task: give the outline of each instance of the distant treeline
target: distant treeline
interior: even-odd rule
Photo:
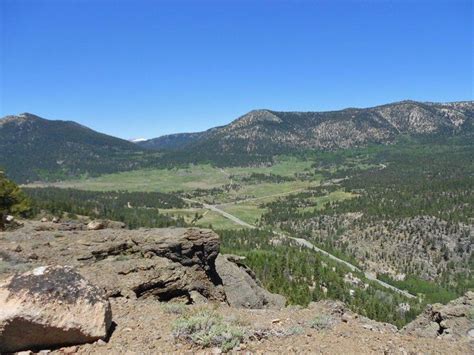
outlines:
[[[54,188],[24,188],[24,192],[29,196],[32,202],[32,210],[35,215],[45,211],[58,216],[64,212],[75,215],[83,215],[95,218],[101,218],[121,221],[127,224],[129,228],[150,227],[187,226],[183,218],[174,219],[159,213],[159,208],[182,208],[186,205],[184,201],[175,195],[157,192],[132,192],[118,191],[102,192]]]

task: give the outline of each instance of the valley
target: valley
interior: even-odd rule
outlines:
[[[384,142],[367,142],[363,145],[330,149],[310,149],[304,144],[296,150],[287,149],[277,154],[264,143],[258,141],[259,150],[240,154],[224,151],[216,155],[202,155],[196,144],[209,134],[192,136],[189,149],[182,145],[189,137],[164,139],[173,146],[157,151],[137,146],[134,154],[141,154],[141,163],[131,164],[135,159],[123,154],[124,161],[131,159],[129,168],[118,171],[90,171],[59,178],[24,181],[21,187],[31,201],[31,216],[48,220],[74,221],[78,219],[120,221],[130,229],[180,227],[210,228],[221,236],[223,252],[242,256],[266,289],[285,296],[288,304],[307,306],[310,302],[331,299],[342,301],[353,311],[373,319],[402,326],[414,319],[429,303],[451,301],[474,287],[473,219],[474,193],[474,148],[470,128],[470,104],[459,104],[464,116],[464,130],[448,133],[445,128],[434,134],[401,134]],[[282,124],[282,114],[252,113],[230,124],[226,132],[253,126]],[[402,111],[412,107],[416,111],[421,108],[412,102],[393,105]],[[29,116],[21,119],[21,124],[40,124]],[[203,143],[206,150],[214,152],[222,141],[213,147]],[[335,118],[344,120],[347,113],[337,113]]]
[[[457,138],[438,139],[435,144],[428,139],[405,138],[392,145],[385,146],[375,145],[347,150],[306,152],[302,154],[274,156],[274,163],[245,167],[220,167],[207,164],[195,164],[185,168],[159,169],[146,169],[71,180],[24,185],[24,189],[37,203],[40,211],[47,201],[59,206],[73,194],[89,194],[92,201],[95,194],[125,193],[146,195],[158,193],[175,202],[168,204],[154,204],[131,196],[123,201],[124,214],[106,215],[96,212],[91,216],[119,219],[133,227],[184,225],[208,228],[218,231],[222,238],[225,252],[246,256],[246,261],[269,290],[285,295],[290,303],[303,304],[328,297],[343,300],[356,311],[376,319],[402,325],[419,312],[427,302],[448,302],[473,287],[472,218],[473,194],[471,177],[474,171],[472,160],[473,147],[471,141]],[[306,265],[334,265],[336,273],[330,276],[310,266],[299,271],[301,258],[308,258]],[[397,304],[410,303],[411,312],[401,314],[396,312]],[[78,213],[77,206],[64,206],[62,210]],[[371,285],[364,291],[358,290],[357,283]],[[356,282],[346,280],[348,273],[355,273]],[[275,278],[275,273],[283,272],[290,278]],[[313,256],[311,245],[324,252]],[[79,212],[90,216],[92,206]]]
[[[1,35],[0,88],[0,354],[133,354],[361,354],[365,355],[474,354],[474,129],[472,1],[385,1],[343,0],[214,1],[198,0],[170,1],[129,0],[105,1],[2,0],[0,8]]]

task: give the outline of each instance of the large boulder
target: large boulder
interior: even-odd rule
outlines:
[[[215,260],[219,252],[219,236],[211,230],[189,228],[171,228],[163,229],[97,231],[89,238],[81,238],[76,249],[77,258],[83,265],[81,269],[87,277],[105,288],[111,296],[124,296],[133,298],[152,297],[160,301],[166,301],[176,298],[180,298],[189,302],[193,302],[192,294],[198,293],[210,300],[221,301],[225,300],[219,278],[215,271]]]
[[[464,339],[472,341],[474,337],[473,331],[474,327],[474,292],[468,291],[464,296],[454,300],[445,305],[439,304],[429,305],[424,312],[402,329],[402,333],[418,336],[434,338],[438,337],[443,338]]]
[[[91,284],[71,267],[55,266],[37,267],[32,271],[12,276],[0,284],[0,352],[12,352],[24,350],[36,350],[92,342],[106,337],[111,324],[111,308],[103,290]]]
[[[234,307],[258,309],[263,308],[273,308],[278,309],[285,306],[286,300],[283,296],[271,293],[262,288],[252,271],[242,263],[243,258],[238,256],[221,254],[216,258],[216,270],[222,281],[227,301],[229,305]]]

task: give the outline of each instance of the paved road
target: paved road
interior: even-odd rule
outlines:
[[[348,267],[351,271],[364,272],[354,265],[331,254],[317,247],[313,244],[307,240],[300,238],[292,237],[279,232],[273,231],[274,234],[280,237],[290,239],[294,241],[299,245],[313,250],[324,255],[337,262],[343,264]],[[253,229],[257,228],[257,227],[248,223],[229,213],[222,210],[216,205],[202,204],[204,208],[208,209],[221,215],[237,224]],[[404,290],[399,289],[378,279],[371,274],[365,273],[365,277],[370,280],[376,282],[383,287],[389,289],[402,295],[408,298],[415,298],[417,297]],[[185,199],[190,202],[197,203],[201,203],[195,200]]]
[[[286,236],[282,236],[294,240],[298,244],[305,247],[312,249],[320,253],[325,255],[331,259],[343,264],[353,271],[361,272],[364,273],[365,277],[370,280],[376,282],[380,285],[384,287],[392,290],[408,298],[415,298],[417,297],[404,290],[399,289],[394,286],[384,282],[378,279],[374,276],[369,273],[365,273],[360,269],[354,265],[344,260],[340,259],[329,253],[317,247],[305,239]]]
[[[203,204],[203,207],[210,210],[220,214],[225,217],[234,222],[237,224],[250,228],[254,229],[256,227],[245,222],[235,216],[228,213],[218,208],[217,206],[213,205]]]
[[[214,206],[222,206],[238,204],[250,201],[272,198],[273,197],[278,197],[287,195],[292,194],[297,192],[306,191],[307,187],[305,188],[301,188],[281,193],[274,194],[265,196],[249,198],[220,204]]]

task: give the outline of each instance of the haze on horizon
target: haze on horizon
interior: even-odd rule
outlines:
[[[407,99],[422,101],[460,101],[473,99],[473,3],[467,0],[407,1],[228,1],[111,1],[3,0],[0,6],[1,37],[0,116],[30,112],[49,119],[73,120],[99,131],[123,138],[154,137],[170,133],[199,131],[224,124],[253,109],[264,108],[283,111],[323,111],[355,107],[367,107]]]

